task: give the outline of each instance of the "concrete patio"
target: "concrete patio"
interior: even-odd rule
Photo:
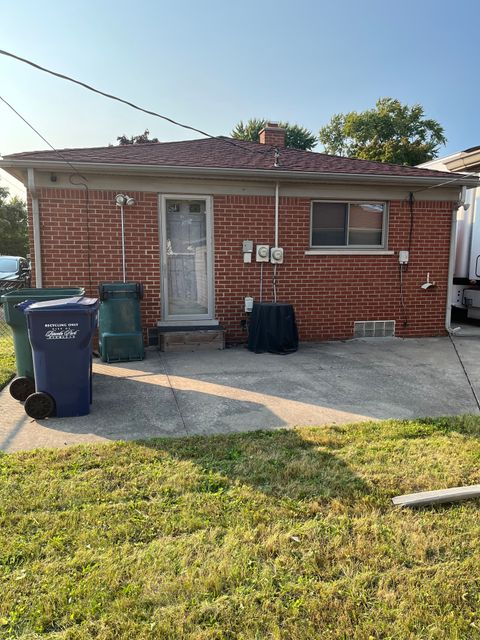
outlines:
[[[286,356],[250,353],[244,348],[205,352],[171,354],[149,351],[145,361],[107,365],[96,360],[94,366],[94,399],[91,415],[75,418],[51,419],[37,422],[25,415],[22,405],[13,400],[7,390],[0,392],[0,450],[11,451],[44,447],[59,447],[77,443],[233,432],[301,425],[319,425],[378,419],[479,413],[475,398],[461,363],[449,338],[436,338],[403,340],[392,338],[309,344],[303,344],[297,353]],[[477,337],[455,337],[455,343],[474,388],[480,393],[480,342]]]

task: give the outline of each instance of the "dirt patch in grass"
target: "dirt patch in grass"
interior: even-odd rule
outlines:
[[[480,419],[469,418],[377,423],[224,436],[76,447],[0,456],[0,638],[103,639],[333,639],[468,639],[480,637],[480,546],[478,501],[413,511],[394,508],[390,499],[398,493],[477,483],[480,458]]]

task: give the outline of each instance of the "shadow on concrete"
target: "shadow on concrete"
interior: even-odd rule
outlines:
[[[30,421],[18,432],[16,425],[24,410],[3,391],[0,395],[0,440],[6,439],[8,450],[65,445],[89,441],[146,439],[166,436],[207,435],[257,430],[271,430],[286,426],[340,424],[389,418],[403,419],[479,413],[471,390],[448,338],[416,340],[353,341],[302,346],[297,353],[284,357],[267,354],[257,355],[240,348],[221,351],[173,354],[150,351],[143,362],[108,364],[94,361],[94,400],[90,416]],[[480,379],[480,342],[463,347],[474,382]]]

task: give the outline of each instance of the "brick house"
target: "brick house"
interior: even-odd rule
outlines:
[[[455,232],[456,210],[466,187],[476,186],[478,179],[419,168],[392,165],[284,148],[284,130],[270,124],[261,134],[260,143],[241,142],[221,137],[178,142],[63,150],[13,154],[3,158],[0,165],[27,186],[32,261],[36,286],[82,285],[94,296],[99,282],[122,279],[122,236],[117,194],[128,194],[136,203],[123,209],[126,279],[144,283],[143,322],[154,341],[157,325],[224,326],[228,343],[246,341],[244,298],[285,301],[294,304],[301,341],[345,339],[376,329],[404,337],[443,335],[449,322],[448,292],[451,248]],[[256,261],[256,245],[284,248],[284,261],[278,264]],[[243,250],[245,239],[254,243],[250,263]],[[408,264],[399,265],[399,251],[409,251]],[[426,290],[421,288],[429,273],[436,285]],[[382,321],[377,325],[363,325],[367,321]]]

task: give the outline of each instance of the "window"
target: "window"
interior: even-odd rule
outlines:
[[[311,222],[311,247],[385,248],[385,233],[386,207],[385,203],[371,202],[339,202],[313,201],[312,205]]]

